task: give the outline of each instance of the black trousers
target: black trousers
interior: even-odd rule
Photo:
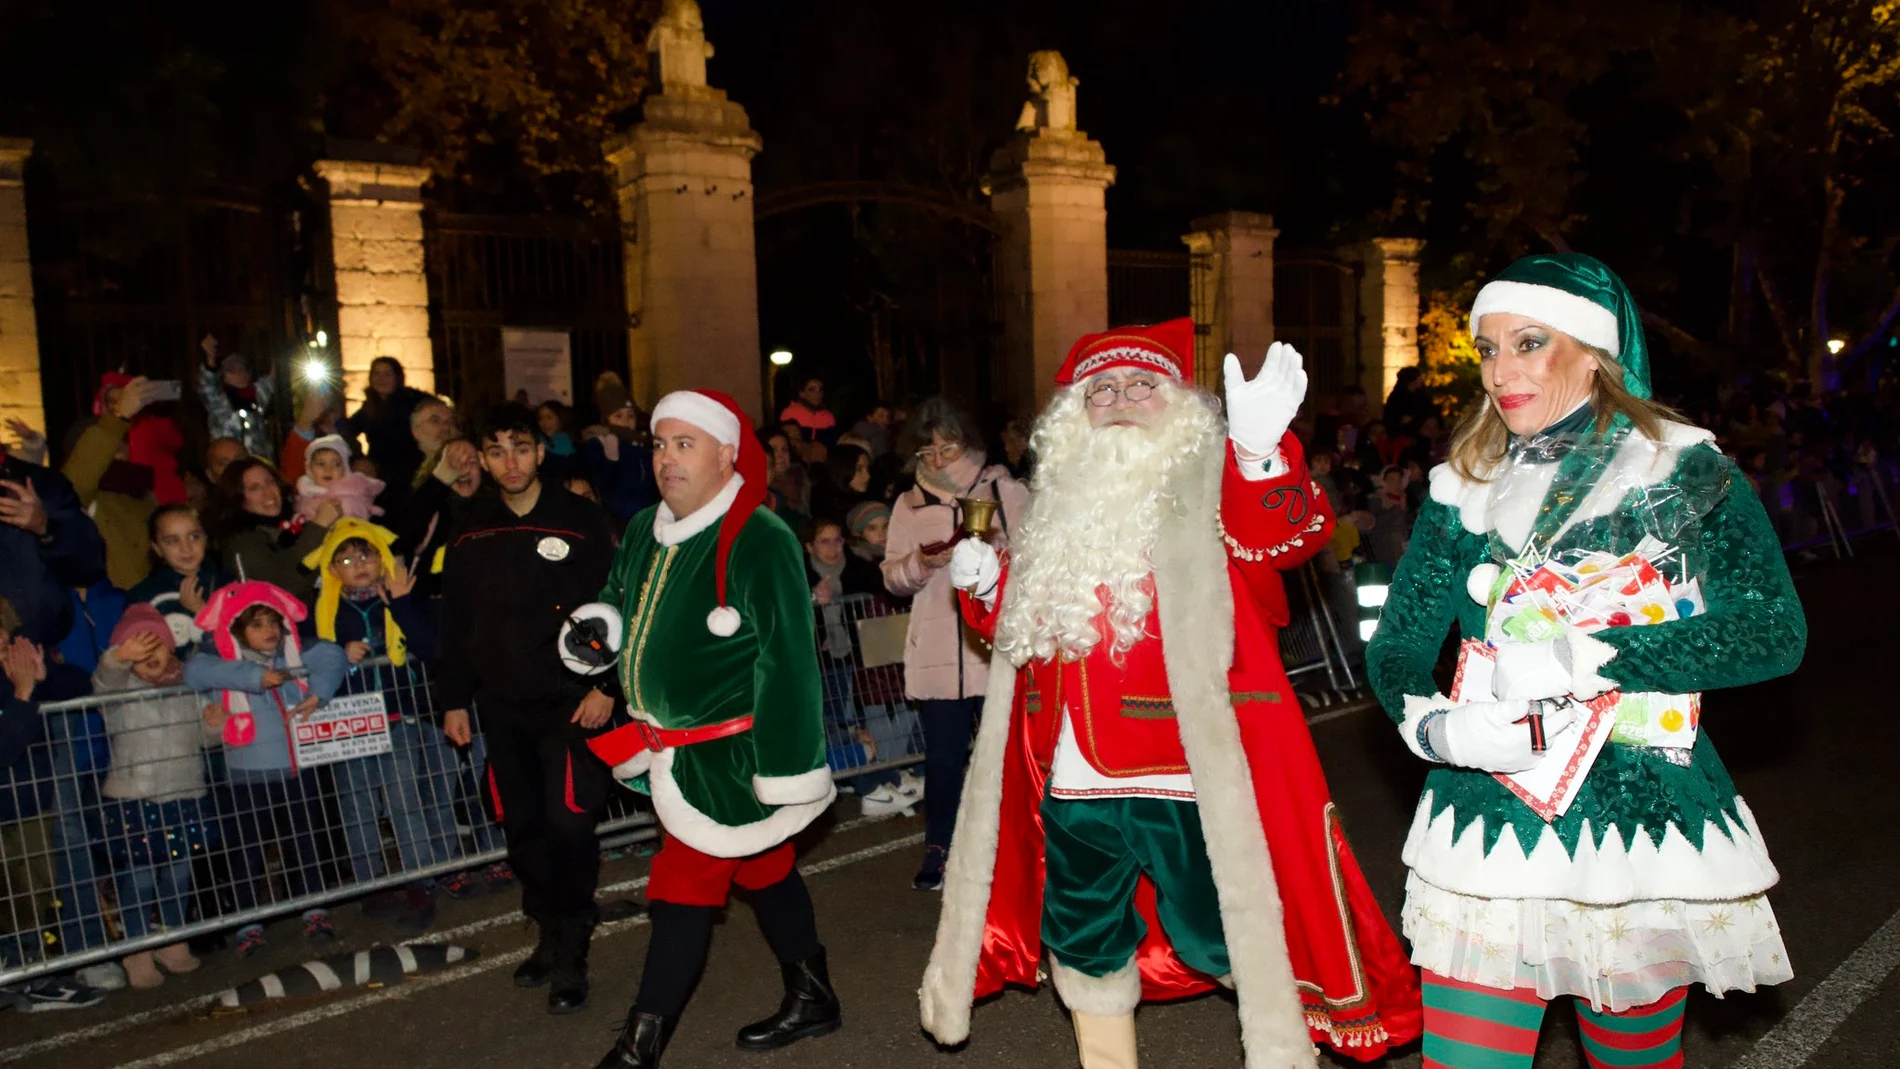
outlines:
[[[595,919],[600,859],[596,831],[613,785],[610,769],[584,745],[589,733],[568,722],[574,708],[553,705],[539,709],[498,708],[492,700],[481,703],[488,756],[483,790],[493,817],[502,828],[511,864],[523,890],[523,912],[540,923]]]

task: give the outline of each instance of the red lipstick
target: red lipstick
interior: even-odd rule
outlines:
[[[1528,404],[1536,398],[1534,394],[1516,394],[1502,395],[1497,398],[1496,402],[1500,409],[1506,411],[1514,410]]]

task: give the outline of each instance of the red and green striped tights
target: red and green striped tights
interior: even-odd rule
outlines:
[[[1425,1034],[1422,1069],[1531,1069],[1546,1002],[1530,990],[1502,990],[1469,984],[1426,971],[1423,976]],[[1580,999],[1575,1003],[1588,1069],[1682,1069],[1681,1039],[1686,988],[1677,988],[1655,1003],[1619,1012],[1597,1011]]]

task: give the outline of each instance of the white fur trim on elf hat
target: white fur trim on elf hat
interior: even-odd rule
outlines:
[[[1527,316],[1616,356],[1621,353],[1617,317],[1614,312],[1586,298],[1557,288],[1507,280],[1498,280],[1486,284],[1480,291],[1471,307],[1469,330],[1474,339],[1478,336],[1480,320],[1485,314],[1508,313]]]
[[[670,393],[662,398],[654,408],[650,422],[655,426],[664,419],[677,419],[707,431],[720,443],[735,447],[739,444],[741,429],[738,421],[731,411],[717,401],[696,391],[683,390]]]

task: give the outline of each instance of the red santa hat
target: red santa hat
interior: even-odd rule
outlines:
[[[655,428],[662,419],[677,419],[702,429],[722,444],[736,448],[736,472],[743,482],[736,497],[721,520],[715,561],[717,606],[708,614],[707,629],[719,638],[735,634],[741,621],[739,613],[727,605],[728,560],[734,539],[755,510],[766,501],[768,476],[765,454],[749,418],[730,395],[711,390],[686,390],[672,392],[661,399],[652,412],[651,421]]]
[[[1099,373],[1117,368],[1134,368],[1163,373],[1182,383],[1192,383],[1194,328],[1193,319],[1184,317],[1145,327],[1123,327],[1084,336],[1075,343],[1055,378],[1057,386],[1068,386]]]

